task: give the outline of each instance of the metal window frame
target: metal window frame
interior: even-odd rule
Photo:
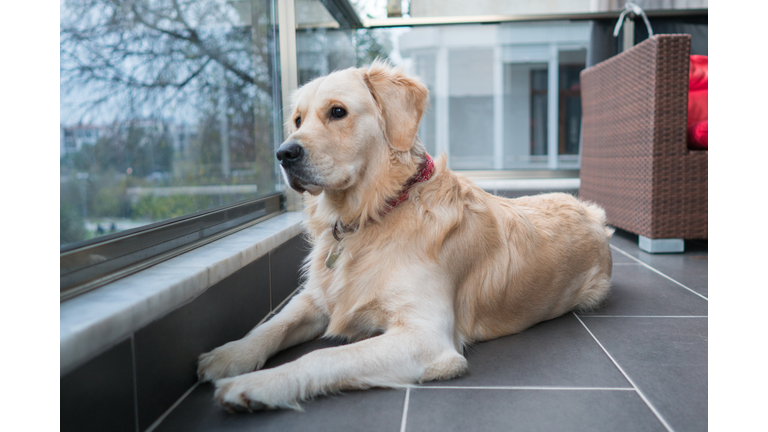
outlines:
[[[432,17],[371,19],[363,19],[363,28],[369,29],[378,28],[431,26],[446,25],[484,24],[497,24],[513,22],[562,21],[585,21],[610,19],[617,20],[623,10],[612,11],[575,13],[543,14],[513,15],[487,15]],[[708,15],[708,9],[674,9],[646,10],[646,15],[650,18],[675,17],[682,16],[703,16]]]
[[[349,1],[350,0],[319,0],[334,19],[338,22],[341,29],[353,29],[365,27],[363,22],[358,15],[356,11]]]
[[[285,194],[275,193],[252,200],[243,201],[227,206],[163,221],[112,235],[63,246],[60,255],[60,301],[64,301],[199,247],[284,212],[285,208]]]

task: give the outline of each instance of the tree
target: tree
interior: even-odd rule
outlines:
[[[171,102],[194,97],[201,88],[219,86],[222,80],[222,71],[242,84],[255,86],[261,98],[271,99],[269,40],[269,16],[263,11],[252,11],[248,17],[226,2],[207,0],[127,0],[67,0],[62,3],[61,18],[61,77],[63,90],[79,90],[87,87],[96,97],[88,98],[81,104],[86,113],[111,101],[130,102],[129,108],[135,112],[156,110]],[[255,28],[243,25],[243,20],[257,19]]]
[[[166,122],[201,125],[221,129],[222,122],[226,125],[227,136],[217,133],[220,142],[202,144],[220,147],[218,151],[209,153],[199,163],[221,163],[223,142],[227,142],[232,160],[256,162],[263,171],[274,173],[272,150],[275,144],[274,128],[282,128],[276,84],[273,67],[275,42],[270,10],[271,2],[266,0],[234,3],[212,0],[131,0],[66,0],[61,7],[61,86],[64,99],[68,102],[62,116],[75,121],[100,120],[104,122],[123,122],[149,118]],[[210,131],[199,130],[198,135],[213,135]]]

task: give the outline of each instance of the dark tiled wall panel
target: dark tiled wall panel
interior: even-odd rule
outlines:
[[[130,338],[61,378],[61,431],[137,431],[144,431],[153,423],[196,382],[196,362],[199,355],[232,340],[241,338],[299,286],[299,269],[310,248],[304,237],[299,235],[210,288],[198,298],[134,333],[132,346]]]
[[[127,339],[60,379],[60,431],[87,432],[91,431],[136,432],[135,416],[133,372],[131,340]]]
[[[272,307],[275,308],[299,286],[300,280],[299,270],[304,258],[309,254],[310,247],[303,234],[293,238],[270,252],[270,263],[272,294]]]
[[[199,355],[232,340],[241,338],[261,320],[270,310],[269,301],[269,258],[264,256],[213,286],[192,302],[176,310],[135,333],[137,388],[140,430],[145,430],[197,381],[196,364]]]

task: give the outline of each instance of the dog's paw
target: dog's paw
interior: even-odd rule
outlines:
[[[215,382],[216,390],[214,398],[221,407],[231,413],[252,412],[270,409],[287,408],[302,411],[297,401],[297,392],[291,390],[290,385],[286,385],[272,370],[266,370],[230,378],[221,379]]]
[[[436,380],[444,380],[463,375],[466,371],[468,367],[468,363],[465,357],[454,351],[445,351],[434,359],[432,363],[427,367],[419,381],[421,383]]]
[[[214,381],[223,378],[232,377],[254,371],[260,369],[264,364],[266,360],[262,358],[258,355],[254,355],[252,350],[247,349],[241,341],[234,341],[217,348],[210,352],[200,355],[198,359],[198,377],[201,382]]]

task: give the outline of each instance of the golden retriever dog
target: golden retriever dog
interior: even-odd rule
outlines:
[[[518,333],[539,322],[552,319],[574,309],[589,309],[598,306],[609,292],[612,262],[608,241],[613,231],[606,226],[605,211],[562,192],[508,200],[487,193],[465,178],[447,169],[445,155],[433,162],[416,136],[429,92],[420,81],[380,60],[365,68],[350,68],[309,82],[293,94],[288,137],[276,153],[290,187],[305,194],[305,230],[313,246],[305,265],[306,281],[302,290],[272,319],[256,327],[241,340],[231,342],[200,356],[198,372],[201,381],[215,381],[215,399],[228,411],[246,412],[274,408],[299,408],[299,401],[348,388],[397,387],[460,376],[469,366],[462,352],[468,344]],[[354,343],[311,352],[297,360],[272,369],[260,370],[270,356],[276,352],[322,335],[346,337]]]

